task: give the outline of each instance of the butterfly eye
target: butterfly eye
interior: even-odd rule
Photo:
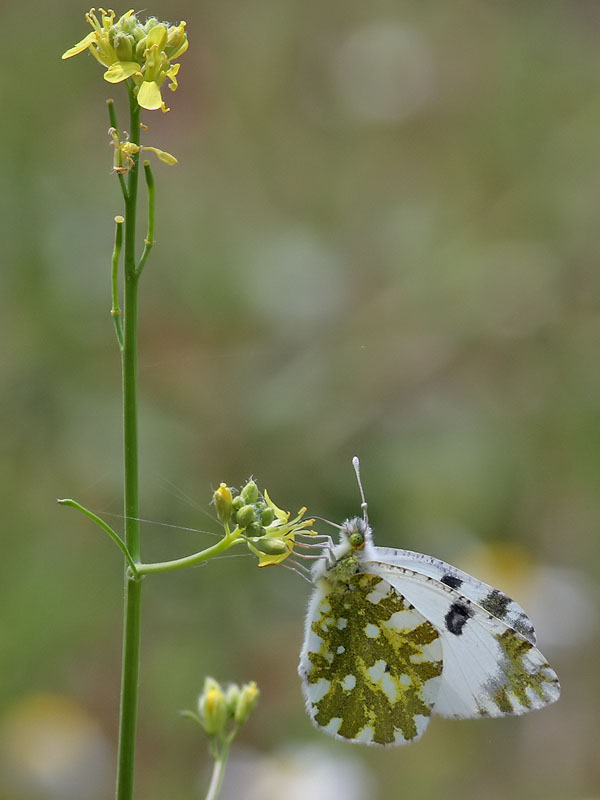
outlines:
[[[364,534],[358,531],[354,531],[349,535],[348,540],[352,548],[358,549],[364,545]]]

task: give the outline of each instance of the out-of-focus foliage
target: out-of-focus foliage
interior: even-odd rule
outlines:
[[[143,276],[140,345],[142,493],[145,518],[219,531],[203,510],[221,480],[238,486],[253,472],[283,505],[340,520],[360,508],[349,457],[359,453],[377,543],[432,552],[510,590],[538,623],[541,647],[561,676],[564,695],[556,706],[521,719],[465,722],[434,720],[424,741],[391,751],[351,749],[314,731],[303,711],[296,666],[308,586],[283,568],[257,569],[253,558],[220,559],[201,569],[149,578],[145,590],[138,791],[145,800],[189,798],[207,766],[197,739],[176,712],[192,703],[207,672],[227,681],[258,680],[262,698],[234,753],[228,798],[241,786],[263,787],[256,796],[331,798],[346,784],[351,797],[571,800],[593,796],[598,787],[597,606],[600,440],[600,245],[600,10],[586,0],[441,3],[269,0],[238,3],[159,2],[147,11],[186,22],[191,44],[168,115],[151,115],[149,140],[177,154],[179,167],[157,169],[157,244]],[[3,6],[1,238],[3,552],[0,569],[0,799],[84,798],[81,778],[91,762],[102,770],[85,800],[103,800],[112,783],[121,636],[121,558],[115,548],[85,519],[54,504],[55,497],[74,496],[96,511],[120,513],[120,369],[110,313],[109,268],[113,218],[121,209],[106,129],[108,88],[90,55],[62,63],[60,53],[85,33],[84,6],[69,0],[56,6],[27,1]],[[142,549],[147,560],[190,553],[209,537],[146,524]],[[64,759],[71,736],[82,758]],[[113,87],[122,116],[126,105]]]

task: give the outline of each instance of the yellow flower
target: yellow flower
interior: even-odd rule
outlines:
[[[132,156],[142,151],[151,151],[164,163],[171,165],[177,164],[177,158],[169,153],[153,146],[141,146],[127,140],[120,142],[116,129],[111,127],[108,132],[112,140],[112,144],[114,148],[114,157],[113,168],[114,172],[123,174],[129,172],[133,165],[134,161]]]
[[[177,27],[161,22],[151,16],[144,24],[140,23],[132,9],[115,21],[115,11],[99,9],[100,20],[93,7],[85,17],[94,30],[62,55],[63,60],[87,50],[106,68],[104,79],[110,83],[118,83],[128,79],[133,79],[138,103],[141,107],[150,110],[160,109],[164,112],[169,110],[162,99],[161,88],[165,81],[169,80],[169,88],[174,91],[178,85],[176,78],[180,65],[172,62],[185,53],[188,47],[188,41],[183,20]]]
[[[286,512],[275,505],[265,489],[264,497],[267,508],[273,512],[274,518],[272,522],[266,526],[264,535],[247,540],[248,548],[258,557],[258,567],[264,567],[281,563],[292,554],[295,542],[295,534],[305,530],[314,524],[314,519],[303,519],[307,509],[304,507],[300,509],[295,517],[290,520],[290,512]],[[305,533],[313,533],[311,530]]]

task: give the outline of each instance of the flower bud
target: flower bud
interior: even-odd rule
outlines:
[[[233,499],[232,506],[233,510],[237,515],[237,513],[245,504],[243,498],[239,495],[238,495]]]
[[[225,697],[219,683],[211,678],[206,678],[203,691],[199,698],[198,705],[199,718],[207,734],[211,736],[218,734],[223,731],[227,721],[227,705]]]
[[[241,495],[244,500],[247,504],[255,503],[258,499],[258,488],[256,484],[253,480],[249,480],[246,484],[241,491]]]
[[[220,483],[219,488],[213,493],[213,500],[218,518],[221,523],[227,523],[231,517],[232,509],[232,493],[228,486],[224,483]]]
[[[249,524],[246,529],[246,535],[250,537],[264,537],[266,534],[266,530],[256,521]]]
[[[133,60],[133,49],[132,38],[126,34],[121,32],[117,32],[114,38],[113,45],[117,56],[120,61],[129,62]]]
[[[136,22],[132,27],[130,31],[129,31],[134,38],[137,44],[147,35],[142,25]]]
[[[264,537],[253,543],[257,550],[268,555],[281,555],[289,551],[284,539],[280,537]]]
[[[239,510],[236,515],[236,521],[240,528],[245,528],[251,524],[255,521],[255,508],[251,505],[244,505]]]
[[[274,511],[269,508],[265,508],[261,514],[261,521],[262,525],[266,527],[272,523],[275,517]]]
[[[145,34],[138,42],[136,46],[135,59],[138,63],[142,63],[144,60],[144,55],[146,50],[148,46],[148,38]]]
[[[241,688],[240,695],[236,710],[234,715],[234,719],[237,724],[242,724],[247,721],[258,700],[259,692],[256,682],[252,681]]]
[[[185,39],[185,22],[182,21],[179,26],[171,26],[168,32],[168,35],[166,49],[170,58],[174,56],[175,51],[182,45]]]
[[[231,684],[228,688],[225,696],[226,698],[227,710],[230,717],[233,718],[235,715],[240,698],[240,687],[236,684]]]

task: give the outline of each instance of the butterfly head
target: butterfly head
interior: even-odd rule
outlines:
[[[349,519],[342,523],[340,530],[340,544],[345,544],[351,551],[359,551],[372,542],[372,532],[367,522],[364,518],[357,517]]]

